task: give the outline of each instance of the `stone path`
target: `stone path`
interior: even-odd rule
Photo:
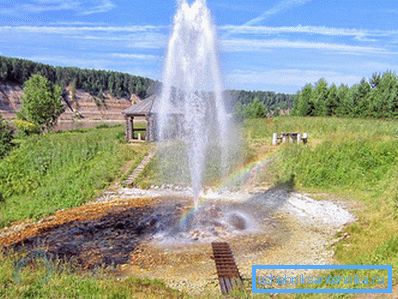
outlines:
[[[135,181],[139,176],[155,155],[155,151],[153,150],[151,150],[144,158],[140,163],[128,177],[125,181],[122,182],[122,186],[127,187],[132,187]]]

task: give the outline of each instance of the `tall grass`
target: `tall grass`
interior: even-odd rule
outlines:
[[[308,145],[300,145],[288,144],[280,146],[275,154],[274,163],[269,170],[274,178],[274,184],[292,181],[297,189],[315,193],[322,198],[339,197],[348,199],[352,205],[357,207],[354,211],[358,218],[356,222],[345,229],[350,237],[338,243],[336,250],[336,257],[341,264],[396,264],[398,260],[398,143],[398,121],[365,120],[355,119],[283,117],[273,120],[252,120],[245,123],[247,136],[252,143],[269,143],[273,132],[308,132],[310,137]],[[398,274],[398,269],[394,268],[394,275]]]
[[[270,143],[273,132],[308,132],[310,135],[310,139],[317,141],[317,142],[326,140],[341,141],[349,139],[355,140],[359,137],[376,139],[385,138],[389,139],[394,138],[398,138],[398,122],[390,120],[355,119],[330,117],[326,118],[316,117],[312,118],[296,117],[281,117],[273,119],[259,119],[247,120],[244,125],[247,138],[253,142],[261,142]]]
[[[186,295],[178,291],[170,289],[161,282],[154,280],[131,278],[124,279],[116,278],[104,270],[99,270],[98,273],[81,273],[69,267],[68,264],[60,265],[53,264],[51,272],[48,265],[46,266],[39,260],[19,270],[14,266],[19,257],[4,257],[0,252],[0,298],[186,298]],[[16,273],[18,273],[18,281],[16,278]]]
[[[352,140],[350,139],[346,141],[337,143],[332,141],[326,141],[314,147],[296,146],[289,146],[284,148],[278,155],[279,163],[279,175],[285,176],[294,176],[296,183],[300,186],[306,187],[352,189],[373,192],[381,192],[380,184],[382,184],[391,177],[397,169],[398,165],[398,140],[382,140],[376,141],[369,139],[362,139]]]
[[[28,218],[37,218],[53,213],[57,210],[77,206],[91,199],[97,195],[121,174],[121,168],[127,161],[132,160],[137,165],[145,153],[145,147],[132,147],[122,143],[119,137],[123,134],[121,127],[117,127],[48,134],[44,136],[33,136],[22,141],[19,147],[4,159],[0,161],[0,191],[3,199],[0,203],[0,227],[7,225],[11,222]]]

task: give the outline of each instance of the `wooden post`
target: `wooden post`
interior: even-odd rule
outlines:
[[[134,132],[135,134],[134,125],[134,117],[131,117],[131,122],[130,120],[131,124],[131,137],[130,137],[132,141],[134,138]]]
[[[297,136],[297,143],[300,144],[301,144],[302,140],[301,133],[298,133]]]
[[[146,117],[146,133],[145,135],[146,141],[150,141],[151,139],[151,128],[150,117],[148,114]]]
[[[146,141],[151,142],[155,141],[156,131],[155,123],[156,121],[156,115],[152,114],[151,114],[147,116],[147,120],[146,137]]]
[[[141,141],[141,133],[138,133],[138,140]]]
[[[278,134],[277,133],[273,133],[272,140],[272,145],[274,145],[274,146],[278,144],[278,138],[277,140]]]
[[[126,141],[129,142],[131,139],[132,126],[131,122],[131,118],[128,116],[125,117],[126,121],[126,135],[125,133],[126,137]]]
[[[303,142],[306,144],[308,141],[308,133],[303,133]]]
[[[282,143],[286,143],[287,139],[287,137],[285,133],[283,133],[282,136]]]

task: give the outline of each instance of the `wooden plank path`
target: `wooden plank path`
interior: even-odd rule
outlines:
[[[243,290],[243,282],[233,256],[233,254],[228,243],[224,242],[212,242],[213,255],[216,266],[218,278],[222,294],[224,295],[229,294],[233,290]]]
[[[145,168],[150,162],[154,156],[155,155],[155,151],[150,151],[144,158],[140,163],[134,170],[131,174],[126,180],[122,182],[122,185],[125,187],[131,187],[133,186],[135,181],[139,176]]]

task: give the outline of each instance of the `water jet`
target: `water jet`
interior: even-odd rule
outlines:
[[[209,10],[205,0],[196,0],[191,4],[183,0],[178,2],[178,9],[174,19],[173,29],[169,40],[163,74],[163,85],[158,103],[158,135],[160,142],[159,148],[161,152],[163,144],[170,144],[169,140],[180,140],[182,144],[175,152],[176,157],[186,156],[195,208],[199,206],[199,197],[203,188],[203,178],[206,171],[206,163],[211,147],[218,148],[217,152],[213,150],[211,155],[215,155],[222,173],[226,173],[229,164],[228,153],[230,122],[224,106],[223,87],[218,57],[216,30]],[[177,104],[180,116],[176,118],[174,108]],[[167,164],[168,160],[159,162]]]

